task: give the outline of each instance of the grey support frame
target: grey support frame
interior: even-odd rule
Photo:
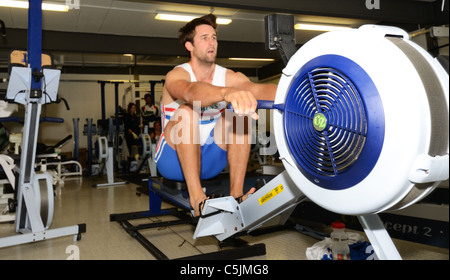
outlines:
[[[25,113],[22,146],[18,184],[16,186],[17,205],[15,227],[16,232],[22,234],[0,238],[0,248],[10,246],[44,240],[64,236],[74,235],[74,240],[79,240],[82,233],[86,231],[86,224],[81,224],[54,229],[50,229],[53,216],[53,187],[51,174],[45,172],[38,174],[34,170],[37,139],[38,134],[41,109],[43,104],[56,101],[60,74],[60,70],[50,69],[41,69],[42,4],[42,0],[29,0],[28,51],[24,61],[28,67],[13,67],[11,73],[7,91],[7,99],[25,105]]]

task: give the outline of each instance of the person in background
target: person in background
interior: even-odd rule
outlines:
[[[153,129],[150,130],[149,135],[152,141],[152,143],[156,143],[158,142],[162,132],[161,129],[161,119],[159,118],[157,118],[154,124],[154,125]]]
[[[136,105],[133,103],[129,103],[127,108],[127,112],[124,116],[124,130],[125,138],[128,150],[130,156],[134,156],[134,154],[132,154],[133,148],[134,145],[137,149],[138,141],[138,137],[141,131],[142,124],[141,126],[139,119],[139,118],[136,114]]]
[[[143,126],[148,125],[149,130],[153,128],[157,118],[159,117],[160,113],[158,106],[154,105],[152,102],[152,98],[151,94],[146,93],[144,97],[146,104],[141,108],[143,120]]]

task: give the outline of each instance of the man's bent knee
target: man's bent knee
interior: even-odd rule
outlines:
[[[198,135],[198,127],[199,109],[197,112],[196,108],[188,104],[182,104],[176,111],[165,129],[167,135],[170,139],[168,142],[174,145],[183,144],[199,144]]]

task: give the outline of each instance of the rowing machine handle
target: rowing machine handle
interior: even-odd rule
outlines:
[[[274,102],[270,100],[257,100],[257,109],[273,109]],[[228,109],[233,110],[232,104],[230,102],[227,107]]]

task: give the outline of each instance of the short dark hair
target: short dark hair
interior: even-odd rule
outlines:
[[[216,16],[212,14],[209,14],[198,18],[196,18],[186,24],[186,25],[179,29],[179,38],[183,46],[186,42],[190,41],[189,42],[193,43],[193,39],[195,35],[195,28],[200,25],[204,24],[212,26],[215,30],[217,27],[216,20]]]

